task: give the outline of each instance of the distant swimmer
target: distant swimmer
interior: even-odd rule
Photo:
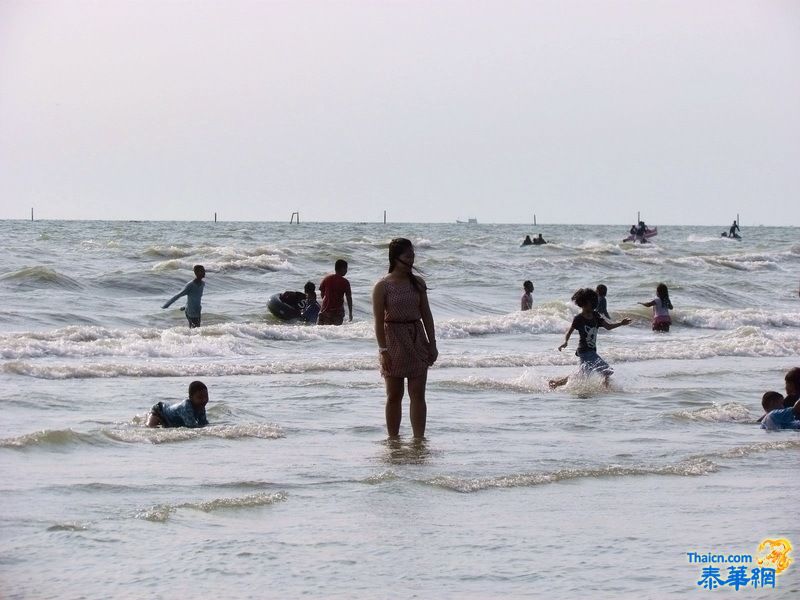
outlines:
[[[671,324],[671,318],[669,312],[673,307],[669,297],[668,288],[664,283],[659,283],[656,289],[656,296],[651,301],[639,304],[646,307],[653,307],[652,331],[660,332],[668,332]]]
[[[575,316],[569,329],[567,330],[564,343],[558,347],[559,352],[565,349],[573,332],[577,330],[579,335],[579,344],[576,353],[580,362],[580,371],[584,374],[597,373],[603,376],[605,385],[608,385],[610,376],[615,372],[597,353],[596,344],[598,329],[601,327],[607,330],[612,330],[631,323],[630,319],[626,318],[617,323],[609,323],[594,311],[597,304],[597,292],[589,288],[583,288],[575,292],[572,297],[573,302],[581,309],[581,313]],[[568,377],[550,380],[549,385],[551,389],[566,385]]]
[[[533,240],[531,239],[530,235],[526,235],[521,245],[523,246],[532,245],[534,244]]]
[[[533,243],[534,245],[538,245],[547,244],[547,241],[543,238],[541,233],[539,233],[537,238],[533,238]]]
[[[521,298],[521,311],[526,311],[532,309],[532,294],[534,290],[533,284],[530,280],[526,280],[523,284],[524,293]]]
[[[800,402],[795,402],[792,407],[784,407],[785,399],[780,393],[773,391],[765,393],[762,398],[762,404],[765,414],[761,421],[761,428],[768,430],[793,429],[800,429]]]
[[[344,301],[346,297],[349,313],[349,321],[352,321],[352,295],[349,281],[344,277],[348,270],[348,263],[342,259],[338,259],[335,263],[335,273],[325,277],[320,284],[319,289],[323,299],[321,310],[318,317],[318,325],[342,325],[345,316]]]
[[[163,427],[167,428],[178,427],[196,428],[208,425],[205,408],[208,402],[208,390],[206,385],[200,381],[194,381],[189,384],[188,398],[182,402],[171,405],[166,405],[160,401],[152,407],[147,420],[147,427]]]
[[[195,328],[201,326],[201,300],[203,293],[205,284],[203,280],[206,273],[203,265],[195,265],[193,269],[195,275],[195,279],[186,284],[183,290],[165,303],[162,308],[166,309],[178,299],[183,296],[187,296],[187,301],[186,306],[181,309],[185,311],[185,315],[188,321],[190,328]]]
[[[737,220],[734,220],[730,228],[729,227],[728,237],[737,237],[737,231],[741,231],[738,225]]]

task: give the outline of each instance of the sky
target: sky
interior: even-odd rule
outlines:
[[[721,225],[740,214],[742,225],[799,225],[800,209],[800,1],[765,0],[311,1],[0,0],[0,217],[55,219],[203,220],[282,221],[298,210],[304,221],[381,221],[384,209],[394,222],[452,222],[473,217],[484,223],[546,223],[631,224],[639,210],[649,224]]]

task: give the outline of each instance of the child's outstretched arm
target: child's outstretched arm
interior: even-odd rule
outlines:
[[[639,304],[646,307],[651,307],[655,305],[655,301],[650,301],[645,303],[641,302],[637,303]]]
[[[571,335],[574,330],[574,326],[570,326],[570,327],[566,333],[564,343],[560,346],[558,348],[559,351],[561,351],[565,348],[566,348]]]
[[[623,318],[620,322],[616,323],[610,323],[604,322],[603,327],[608,330],[612,330],[622,326],[628,325],[632,322],[630,318]]]
[[[187,295],[191,286],[191,282],[186,284],[186,285],[182,291],[174,296],[163,305],[162,308],[167,308],[179,298],[185,295]]]

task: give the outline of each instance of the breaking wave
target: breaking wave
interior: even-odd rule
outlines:
[[[212,425],[201,428],[158,428],[136,427],[112,429],[102,429],[86,433],[70,430],[45,430],[10,438],[0,439],[0,448],[26,449],[39,447],[57,449],[77,444],[92,445],[100,445],[115,442],[160,444],[207,438],[238,439],[248,438],[275,439],[284,437],[283,431],[279,426],[271,424],[245,423],[233,425]]]
[[[221,510],[232,510],[267,506],[285,501],[288,497],[285,492],[270,493],[262,492],[234,498],[224,497],[205,501],[176,504],[159,504],[140,511],[135,514],[135,518],[156,522],[165,522],[169,519],[170,515],[180,509],[196,510],[209,513]]]

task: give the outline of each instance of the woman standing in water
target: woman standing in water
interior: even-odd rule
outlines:
[[[406,238],[394,238],[389,245],[389,265],[388,274],[376,283],[373,292],[373,306],[375,333],[377,338],[381,373],[385,380],[387,398],[385,412],[388,433],[390,437],[398,437],[402,415],[402,401],[404,394],[404,379],[408,378],[408,391],[410,398],[410,417],[414,438],[424,437],[427,411],[425,393],[428,367],[434,363],[438,357],[433,320],[427,296],[427,289],[424,280],[413,273],[415,255],[412,243]]]

